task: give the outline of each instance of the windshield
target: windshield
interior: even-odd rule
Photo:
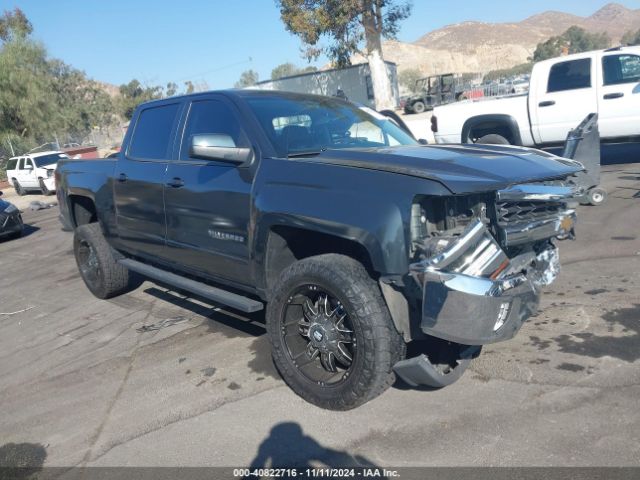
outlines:
[[[52,165],[56,164],[60,159],[68,158],[67,154],[57,153],[56,154],[52,154],[40,156],[33,159],[36,165],[36,167],[40,168],[45,166]]]
[[[281,97],[249,97],[247,101],[280,157],[305,154],[316,154],[326,149],[366,148],[417,144],[416,140],[386,118],[368,113],[347,102],[328,97],[285,98]]]

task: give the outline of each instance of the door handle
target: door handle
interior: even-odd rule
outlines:
[[[539,107],[545,107],[555,105],[556,102],[552,100],[548,100],[550,101],[543,101],[539,103]]]
[[[624,96],[624,93],[620,92],[614,92],[616,93],[605,94],[603,97],[604,100],[620,98]]]
[[[174,177],[171,181],[167,183],[167,187],[168,186],[175,188],[179,188],[184,186],[184,181],[181,179],[177,177]]]
[[[128,178],[126,174],[122,173],[120,173],[117,180],[122,183],[127,181]]]

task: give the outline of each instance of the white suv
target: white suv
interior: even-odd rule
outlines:
[[[24,195],[27,191],[36,190],[40,190],[45,195],[51,195],[55,190],[55,183],[54,174],[58,160],[70,158],[65,153],[57,151],[44,152],[34,153],[12,158],[7,162],[7,178],[13,185],[18,195]]]

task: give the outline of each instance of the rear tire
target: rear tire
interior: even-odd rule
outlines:
[[[26,192],[24,189],[16,179],[13,179],[13,185],[17,195],[22,196],[23,196],[27,193]]]
[[[426,108],[425,104],[421,101],[418,101],[412,104],[412,109],[414,113],[418,114],[423,113],[426,109]]]
[[[47,188],[42,178],[39,179],[40,188],[42,192],[43,195],[48,196],[53,194],[53,192]]]
[[[350,257],[334,254],[327,254],[304,259],[294,263],[281,273],[268,306],[266,320],[275,365],[290,388],[303,399],[322,408],[333,410],[349,410],[361,405],[381,394],[395,381],[395,375],[392,369],[395,363],[404,357],[405,342],[396,330],[377,284],[360,263]]]
[[[117,262],[118,255],[105,240],[98,222],[77,227],[74,234],[74,252],[79,271],[83,280],[88,288],[97,298],[106,299],[125,293],[131,289],[132,283],[129,270]]]
[[[475,143],[480,144],[495,144],[510,145],[509,140],[502,136],[497,134],[488,134],[478,139]]]

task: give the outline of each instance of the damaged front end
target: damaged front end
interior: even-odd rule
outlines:
[[[451,207],[443,216],[442,226],[454,226],[440,230],[434,230],[438,225],[437,218],[429,216],[428,210],[423,210],[420,217],[426,232],[415,248],[420,259],[410,265],[410,273],[422,291],[422,311],[420,328],[426,334],[450,341],[468,345],[482,345],[512,338],[527,318],[536,312],[541,288],[553,282],[560,269],[557,249],[552,242],[552,238],[572,238],[574,234],[575,213],[570,204],[576,193],[571,187],[532,184],[516,186],[496,193],[494,198],[470,199],[471,206],[462,220],[459,212]]]
[[[413,311],[419,319],[419,329],[428,341],[419,354],[396,363],[393,370],[409,385],[445,386],[457,380],[480,351],[482,345],[512,338],[519,330],[525,320],[537,311],[541,288],[553,282],[560,269],[558,252],[552,240],[573,238],[575,218],[574,197],[580,193],[563,185],[519,185],[488,195],[477,195],[442,198],[420,198],[413,206],[411,227],[413,260],[410,269],[415,294]]]

